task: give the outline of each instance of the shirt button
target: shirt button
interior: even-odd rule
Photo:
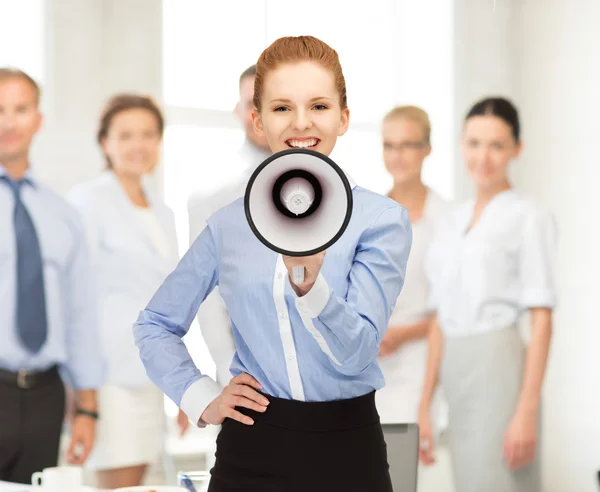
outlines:
[[[290,354],[287,356],[288,360],[293,360],[294,356],[293,358],[293,355]]]
[[[286,317],[285,313],[281,312],[280,311],[279,315],[281,319],[285,319]]]
[[[277,278],[280,279],[281,279],[283,275],[282,272],[280,272],[277,274]]]

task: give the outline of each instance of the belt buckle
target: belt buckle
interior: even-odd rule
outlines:
[[[27,378],[30,373],[29,371],[25,370],[19,370],[17,374],[17,386],[22,389],[27,389],[31,386],[28,383]]]

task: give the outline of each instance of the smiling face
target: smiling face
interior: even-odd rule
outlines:
[[[152,172],[158,163],[160,150],[161,134],[156,116],[149,110],[142,108],[133,108],[118,112],[112,118],[108,132],[102,143],[102,147],[114,170],[118,173],[138,178],[147,173]]]
[[[37,94],[34,87],[24,78],[15,76],[0,80],[0,162],[7,164],[15,160],[27,158],[30,146],[35,135],[41,127],[42,117],[38,109]]]
[[[393,117],[384,121],[382,130],[383,144],[383,157],[386,168],[393,178],[395,184],[410,184],[421,181],[421,172],[425,158],[431,153],[431,147],[428,141],[427,132],[419,122],[401,117]]]
[[[253,114],[253,123],[256,133],[265,136],[272,151],[277,152],[293,148],[307,148],[328,155],[332,152],[338,137],[344,135],[349,126],[349,109],[341,107],[340,98],[333,73],[315,61],[302,61],[293,63],[284,63],[266,74],[262,90],[260,111],[255,110]]]
[[[479,190],[494,190],[502,187],[508,179],[508,168],[511,160],[519,155],[521,148],[521,143],[515,141],[511,126],[502,119],[493,115],[479,115],[468,118],[465,123],[462,141],[462,150],[467,170]]]

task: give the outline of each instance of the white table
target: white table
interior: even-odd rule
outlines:
[[[37,489],[30,485],[18,484],[0,481],[0,492],[30,492]],[[101,490],[90,487],[85,486],[83,489],[84,492],[102,492]],[[41,490],[40,488],[36,490]]]
[[[32,487],[28,485],[10,483],[6,482],[0,481],[0,492],[23,492],[32,490]]]

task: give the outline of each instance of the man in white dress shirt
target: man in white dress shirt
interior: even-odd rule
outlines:
[[[253,65],[240,74],[239,85],[239,99],[235,108],[235,113],[243,125],[245,134],[244,144],[234,154],[225,158],[242,160],[245,172],[223,188],[211,195],[199,194],[191,194],[188,204],[190,243],[194,241],[206,225],[206,221],[213,213],[242,196],[249,178],[254,170],[271,154],[265,137],[256,135],[253,130],[252,121],[254,84],[257,66]],[[216,365],[216,381],[223,386],[227,385],[231,378],[229,367],[235,351],[235,347],[228,313],[216,287],[202,305],[198,314],[198,318],[203,338]]]

